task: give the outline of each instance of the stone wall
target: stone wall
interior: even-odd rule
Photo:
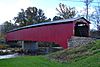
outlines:
[[[80,37],[72,36],[72,37],[68,42],[68,46],[69,48],[74,47],[80,46],[83,45],[87,45],[87,44],[92,42],[96,40],[95,39],[88,37]]]

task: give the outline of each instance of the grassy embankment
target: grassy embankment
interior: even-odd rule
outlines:
[[[0,67],[100,67],[100,40],[99,40],[94,43],[92,43],[86,46],[82,46],[70,49],[65,49],[65,50],[54,53],[44,56],[27,56],[19,57],[8,59],[4,59],[0,60]],[[56,61],[60,61],[61,62],[56,62]],[[49,57],[50,60],[47,59]],[[45,58],[46,56],[47,58]],[[62,62],[64,63],[61,63]]]

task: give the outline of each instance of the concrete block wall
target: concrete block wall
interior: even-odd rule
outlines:
[[[26,50],[30,50],[33,51],[38,49],[38,44],[35,42],[26,42],[22,41],[22,49]]]

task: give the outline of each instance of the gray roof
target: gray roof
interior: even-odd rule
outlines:
[[[48,22],[44,22],[36,24],[25,26],[18,28],[14,29],[8,32],[11,32],[23,29],[34,27],[42,26],[54,24],[69,23],[71,23],[71,21],[75,21],[79,19],[84,19],[84,20],[88,22],[86,23],[91,23],[83,17],[78,17],[80,18],[74,18],[61,20],[53,21]]]

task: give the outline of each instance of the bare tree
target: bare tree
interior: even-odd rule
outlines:
[[[83,2],[84,3],[86,7],[84,11],[86,12],[86,15],[82,15],[82,16],[86,16],[86,19],[89,19],[89,8],[90,4],[94,1],[92,0],[63,0],[61,1],[65,1],[78,2]],[[81,16],[80,14],[79,16]]]
[[[93,0],[84,0],[84,1],[86,8],[86,18],[89,19],[89,15],[88,17],[89,12],[89,8],[90,2],[91,4]]]
[[[100,6],[99,6],[97,7],[96,7],[94,12],[92,13],[91,18],[91,19],[94,23],[95,27],[99,30],[100,30]]]
[[[71,18],[75,16],[76,14],[75,8],[74,7],[70,8],[72,7],[68,7],[64,4],[60,3],[59,6],[60,7],[55,9],[58,11],[58,15],[63,18],[66,19],[67,18]]]

